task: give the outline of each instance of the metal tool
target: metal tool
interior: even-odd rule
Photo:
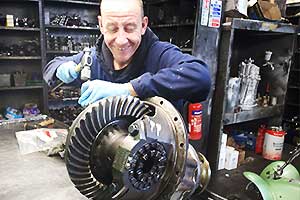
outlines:
[[[299,156],[300,156],[300,143],[299,143],[294,150],[290,152],[290,156],[288,160],[283,164],[285,165],[283,165],[276,170],[274,174],[274,179],[279,179],[282,175],[284,170],[287,166],[293,162],[293,160]]]
[[[92,61],[91,52],[90,48],[86,47],[85,47],[83,51],[84,52],[82,58],[81,57],[81,62],[75,67],[75,71],[78,73],[81,72],[80,79],[81,77],[81,80],[85,81],[89,80],[91,76],[91,72],[90,68],[92,64]],[[51,92],[53,92],[63,85],[65,83],[61,81],[60,83],[51,90]]]
[[[160,97],[149,98],[144,101],[132,96],[115,96],[102,99],[88,106],[73,122],[67,140],[65,157],[67,169],[71,180],[79,191],[88,198],[102,200],[119,199],[117,200],[151,199],[170,200],[187,199],[193,194],[202,192],[208,184],[210,177],[210,167],[204,156],[199,153],[188,143],[187,132],[184,121],[181,116],[171,103]]]

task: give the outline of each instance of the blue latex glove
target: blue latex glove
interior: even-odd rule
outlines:
[[[88,81],[82,84],[81,91],[81,96],[78,101],[78,103],[82,106],[87,106],[92,103],[96,102],[96,101],[109,96],[130,95],[130,91],[128,85],[126,84],[113,83],[111,82],[99,80],[94,80],[92,81]]]
[[[73,81],[78,77],[79,73],[75,71],[75,69],[77,65],[75,62],[71,61],[64,63],[60,65],[57,69],[56,73],[56,77],[65,83],[69,83]]]

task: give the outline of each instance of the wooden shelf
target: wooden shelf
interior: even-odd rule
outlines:
[[[38,89],[42,89],[45,87],[42,85],[38,86],[30,86],[14,87],[0,87],[0,91],[6,91],[21,90],[25,90]]]
[[[83,30],[94,31],[99,31],[100,33],[100,29],[96,27],[86,27],[78,26],[80,27],[76,26],[59,26],[49,25],[45,25],[45,28],[54,29],[59,29],[74,30],[78,30],[85,31]]]
[[[76,4],[82,5],[95,6],[99,6],[101,5],[97,2],[91,2],[83,1],[67,0],[45,0],[46,3],[52,2],[57,3],[61,3]]]
[[[223,121],[224,125],[228,125],[233,124],[245,122],[253,120],[260,119],[277,116],[280,116],[283,111],[283,105],[274,105],[276,106],[260,107],[255,107],[251,110],[247,111],[243,111],[238,113],[226,113]]]
[[[39,56],[0,56],[0,60],[40,60],[43,59]]]
[[[39,32],[40,30],[40,28],[36,28],[22,27],[10,27],[0,26],[0,30],[11,31],[26,31]]]

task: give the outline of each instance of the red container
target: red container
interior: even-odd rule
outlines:
[[[188,109],[188,117],[189,135],[189,139],[192,140],[200,140],[202,136],[202,105],[199,103],[192,103],[194,104],[189,104]]]
[[[285,131],[278,129],[270,128],[272,129],[267,129],[265,133],[265,137],[264,142],[262,155],[265,159],[272,160],[281,160],[282,153],[284,142],[284,137],[286,133]]]
[[[260,154],[262,153],[263,149],[264,139],[265,135],[266,127],[265,125],[261,125],[258,130],[257,139],[256,137],[256,142],[255,153]]]

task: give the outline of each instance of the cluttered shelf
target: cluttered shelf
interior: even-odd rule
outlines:
[[[76,54],[80,52],[78,51],[61,51],[47,50],[47,52],[45,53],[50,54]]]
[[[38,89],[42,89],[45,87],[42,85],[38,85],[34,86],[29,86],[13,87],[0,87],[0,91],[4,91],[17,90],[27,90]]]
[[[93,1],[82,1],[76,0],[78,1],[74,0],[45,0],[46,3],[52,2],[55,3],[61,3],[76,4],[83,5],[94,6],[98,6],[100,5],[99,2]]]
[[[84,30],[93,31],[100,31],[99,28],[95,27],[91,27],[79,26],[66,26],[50,25],[45,25],[45,28],[54,29],[64,29],[75,30],[86,31]]]
[[[14,124],[18,124],[28,122],[40,120],[43,120],[47,118],[47,115],[46,115],[38,114],[40,115],[25,117],[13,119],[0,119],[0,126],[1,128],[5,128],[5,126]]]
[[[264,118],[273,117],[281,114],[283,111],[284,106],[282,105],[273,105],[275,106],[261,107],[254,107],[252,110],[239,112],[237,113],[225,113],[224,119],[223,121],[224,125],[228,125],[238,123]]]
[[[174,27],[187,26],[192,26],[196,25],[192,22],[188,22],[190,23],[177,23],[163,24],[151,25],[151,28],[170,28]]]
[[[283,33],[296,33],[297,27],[297,26],[292,25],[278,22],[262,21],[257,20],[243,19],[234,18],[233,17],[232,22],[228,22],[222,25],[223,30],[227,30],[236,29],[254,31],[274,32]]]
[[[12,27],[0,26],[0,30],[4,30],[15,31],[31,31],[35,32],[33,31],[39,32],[40,30],[39,28],[35,28],[23,27]]]
[[[55,99],[49,99],[49,103],[52,102],[59,102],[72,101],[76,101],[80,98],[78,97],[71,97],[67,98]]]
[[[0,60],[41,60],[41,56],[0,56]]]

